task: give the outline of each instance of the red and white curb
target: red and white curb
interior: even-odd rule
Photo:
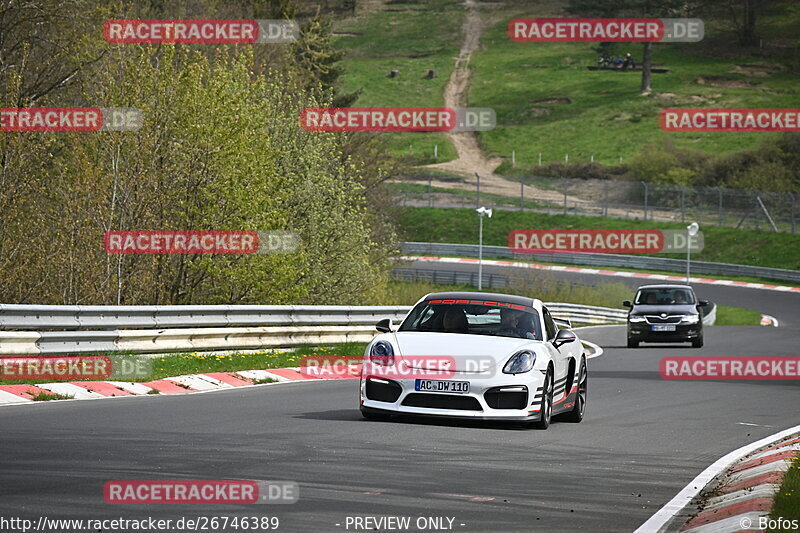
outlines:
[[[684,533],[743,533],[749,531],[758,531],[759,520],[769,516],[775,495],[779,489],[784,475],[788,470],[793,460],[800,452],[800,426],[796,426],[733,451],[721,458],[699,475],[667,504],[637,529],[634,533],[658,533],[672,531]],[[698,510],[684,519],[693,507]]]
[[[500,260],[489,260],[483,259],[482,264],[492,266],[499,266],[541,270],[563,272],[643,279],[674,281],[686,282],[686,276],[681,276],[633,272],[591,268],[550,265]],[[689,277],[691,283],[731,286],[783,292],[800,292],[800,287],[794,287],[757,283],[699,277]],[[431,256],[405,256],[400,259],[413,261],[447,263],[466,263],[477,264],[479,259],[471,258],[439,257]]]
[[[765,326],[779,327],[779,321],[774,317],[770,315],[762,314],[760,325]]]
[[[299,367],[183,375],[143,383],[116,381],[82,381],[47,383],[32,385],[0,385],[0,406],[18,404],[47,403],[45,402],[34,402],[33,398],[41,393],[56,394],[78,400],[161,394],[169,395],[220,390],[256,385],[258,381],[270,379],[281,382],[317,381],[333,379],[354,379],[347,376],[338,376],[334,374],[323,377],[312,377],[301,372]],[[587,341],[582,341],[589,349],[588,359],[599,357],[604,352],[601,347]]]
[[[82,381],[47,383],[32,385],[0,385],[0,405],[43,403],[48,402],[34,402],[32,398],[42,393],[57,394],[80,400],[161,394],[170,395],[222,390],[255,385],[258,380],[271,379],[280,382],[305,381],[309,380],[318,381],[299,372],[299,368],[281,368],[276,369],[182,375],[143,383],[114,381]]]

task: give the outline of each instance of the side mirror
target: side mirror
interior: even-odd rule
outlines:
[[[553,341],[553,345],[557,348],[564,344],[577,341],[577,337],[574,332],[569,329],[562,329],[558,331],[558,333]]]
[[[392,321],[390,318],[386,318],[379,321],[375,326],[377,331],[384,333],[388,333],[392,331]]]
[[[705,307],[709,305],[711,303],[707,300],[699,300],[698,305],[698,306],[703,307]]]
[[[622,302],[622,305],[625,307],[632,307],[631,301],[627,300],[626,300]]]

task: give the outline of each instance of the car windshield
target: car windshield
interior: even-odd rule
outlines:
[[[448,303],[454,300],[429,300],[418,304],[400,326],[399,331],[456,333],[542,340],[539,315],[533,308],[525,306],[500,302],[485,302],[467,301],[470,303]]]
[[[695,303],[695,297],[691,290],[684,288],[651,288],[639,290],[634,303],[638,305],[690,305]]]

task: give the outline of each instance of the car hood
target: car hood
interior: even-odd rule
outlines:
[[[698,314],[695,304],[681,305],[648,305],[636,304],[632,310],[633,315],[634,314],[659,315],[665,313],[668,315],[679,315]]]
[[[455,365],[454,371],[461,372],[475,371],[475,361],[490,360],[494,368],[505,363],[512,354],[533,344],[541,344],[541,341],[516,338],[450,333],[410,332],[397,332],[395,336],[399,356],[411,367],[419,369],[424,359],[416,356],[443,356],[433,361],[452,360]],[[428,366],[431,361],[424,361]]]

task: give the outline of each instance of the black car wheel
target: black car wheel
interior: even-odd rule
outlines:
[[[627,347],[630,348],[638,348],[639,344],[639,341],[634,339],[629,336],[627,339]]]

